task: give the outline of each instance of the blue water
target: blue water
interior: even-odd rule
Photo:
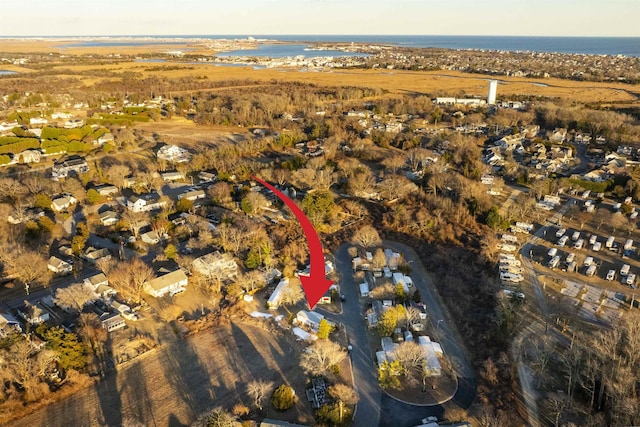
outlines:
[[[18,73],[14,71],[4,70],[0,70],[0,76],[9,75],[13,75]]]
[[[216,54],[217,57],[234,57],[238,56],[247,57],[258,57],[281,58],[300,56],[309,57],[336,57],[369,56],[368,54],[353,52],[344,52],[340,50],[303,50],[311,47],[306,44],[282,44],[260,43],[256,49],[235,50]]]
[[[380,43],[411,47],[429,47],[455,49],[473,49],[519,51],[553,52],[568,53],[622,55],[640,57],[640,37],[551,37],[529,36],[464,36],[418,35],[413,36],[397,35],[133,35],[129,37],[139,37],[140,40],[125,41],[117,40],[118,36],[113,36],[113,40],[104,40],[104,36],[94,36],[100,40],[84,41],[92,36],[82,36],[84,40],[67,46],[79,47],[96,46],[131,46],[153,44],[173,45],[186,43],[196,39],[245,39],[249,36],[259,39],[306,43],[307,42],[333,42]],[[63,37],[47,37],[55,40]],[[165,39],[174,39],[169,42]]]

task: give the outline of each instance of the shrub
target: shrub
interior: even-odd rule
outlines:
[[[190,199],[182,198],[177,202],[176,207],[177,211],[182,212],[187,212],[193,207],[193,203]]]
[[[51,198],[46,195],[42,193],[39,193],[35,196],[34,201],[34,206],[41,209],[50,209],[52,202]]]
[[[282,411],[286,410],[290,408],[294,405],[295,401],[295,394],[293,389],[289,386],[283,384],[274,390],[273,394],[271,398],[271,402],[275,409]]]
[[[101,202],[102,200],[102,196],[95,189],[91,189],[87,191],[87,202],[91,204],[96,204]]]
[[[165,248],[164,251],[164,255],[169,259],[175,259],[176,255],[177,255],[177,251],[176,247],[172,244],[168,244]]]

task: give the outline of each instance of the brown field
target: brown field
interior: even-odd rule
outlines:
[[[640,86],[609,82],[583,82],[551,78],[541,79],[470,74],[454,71],[434,71],[424,72],[393,70],[347,70],[337,69],[302,72],[292,69],[273,69],[255,70],[251,67],[224,67],[200,63],[193,64],[176,62],[156,63],[141,63],[126,60],[115,64],[97,65],[61,65],[60,68],[78,71],[97,69],[116,71],[136,71],[145,76],[155,75],[170,78],[206,75],[210,80],[249,79],[260,82],[281,81],[296,81],[331,86],[360,86],[383,89],[392,94],[426,94],[434,96],[478,95],[484,97],[487,92],[487,79],[499,78],[499,96],[507,99],[512,96],[540,96],[584,103],[607,103],[626,104],[637,103],[640,96]],[[58,47],[64,42],[48,41],[4,40],[0,46],[0,52],[63,52],[70,55],[93,53],[98,54],[119,53],[124,54],[159,53],[171,50],[187,50],[191,53],[214,54],[204,45],[159,45],[119,47],[64,48]],[[3,69],[26,72],[28,67],[2,65]],[[84,83],[90,86],[97,78],[85,78]],[[170,69],[179,65],[182,69]]]
[[[228,409],[240,401],[252,408],[251,400],[246,396],[246,385],[249,381],[260,379],[273,382],[277,385],[286,382],[292,385],[300,398],[294,408],[282,413],[273,413],[267,401],[263,415],[310,424],[313,420],[311,408],[305,398],[304,384],[307,378],[297,366],[300,346],[289,332],[270,332],[252,323],[233,322],[228,325],[217,326],[184,339],[174,338],[157,349],[119,367],[117,375],[112,375],[93,386],[11,423],[13,427],[123,425],[135,420],[143,425],[156,426],[189,426],[199,415],[217,407]]]

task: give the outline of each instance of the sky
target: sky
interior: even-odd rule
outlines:
[[[327,0],[101,0],[18,0],[3,2],[1,10],[0,36],[133,35],[217,35],[350,34],[411,35],[508,35],[531,36],[619,36],[640,37],[640,0]]]

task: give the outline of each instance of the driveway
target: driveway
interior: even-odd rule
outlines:
[[[347,251],[350,245],[344,244],[338,250],[335,258],[337,271],[340,276],[341,291],[346,297],[341,315],[327,315],[331,320],[343,323],[353,349],[351,356],[355,386],[360,400],[357,406],[352,425],[357,427],[388,426],[408,427],[418,425],[423,417],[430,415],[442,417],[444,409],[441,405],[431,406],[422,406],[409,404],[395,400],[381,390],[378,385],[376,364],[370,353],[367,332],[367,327],[359,300],[359,293],[353,277],[351,261]],[[465,409],[470,405],[475,397],[476,389],[474,374],[467,357],[459,334],[435,288],[432,279],[421,264],[418,256],[413,249],[400,243],[384,241],[383,246],[402,253],[410,264],[413,271],[411,275],[415,286],[419,289],[431,320],[436,323],[443,350],[452,361],[459,384],[457,391],[451,400]]]

